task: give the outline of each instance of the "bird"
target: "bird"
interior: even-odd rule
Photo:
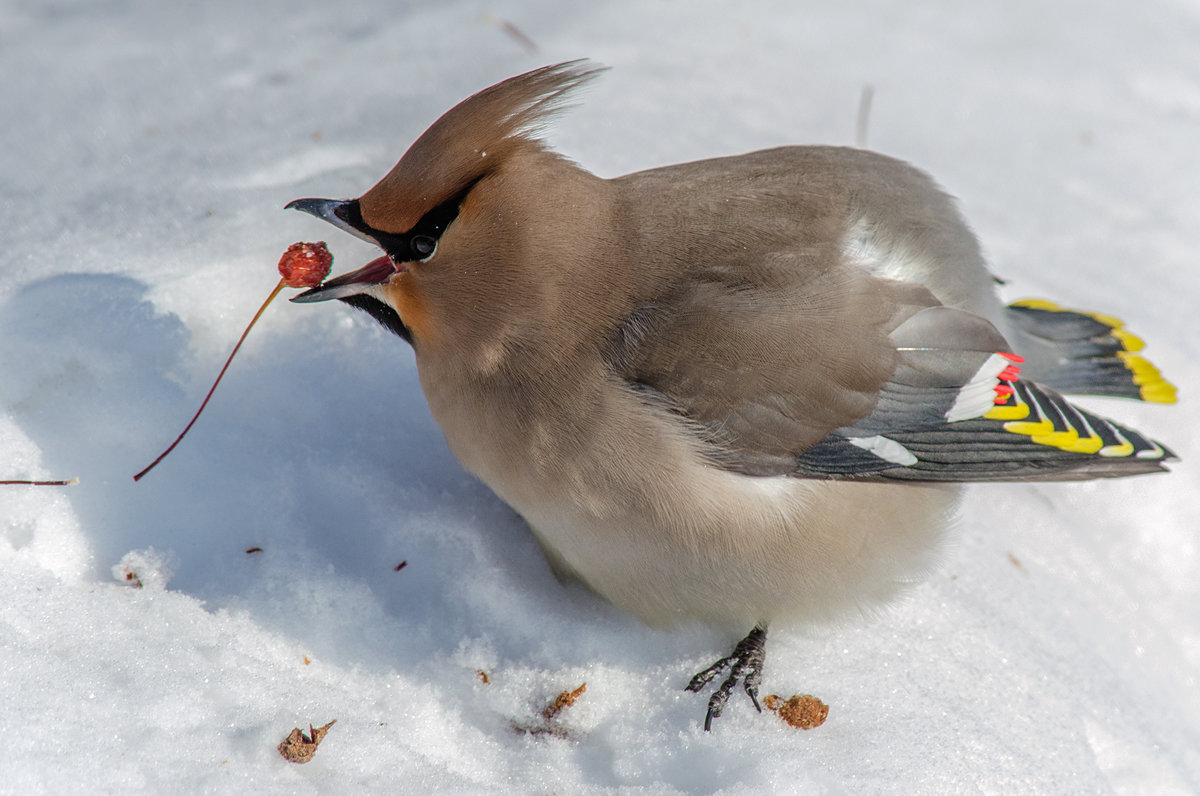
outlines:
[[[685,686],[698,694],[726,675],[708,699],[703,729],[710,730],[739,684],[758,710],[768,626],[841,620],[887,602],[935,564],[966,482],[1079,480],[1160,472],[1176,457],[1163,443],[1073,404],[1063,394],[1104,395],[1173,404],[1176,390],[1139,352],[1143,343],[1115,318],[1039,299],[1003,304],[977,239],[951,197],[923,171],[882,153],[838,146],[787,146],[601,178],[549,147],[543,135],[549,123],[604,67],[583,59],[537,68],[477,92],[438,118],[379,181],[355,199],[299,199],[287,204],[379,247],[382,256],[293,297],[298,304],[337,300],[364,311],[412,346],[423,394],[456,459],[526,520],[557,577],[576,582],[654,627],[701,623],[743,639]]]

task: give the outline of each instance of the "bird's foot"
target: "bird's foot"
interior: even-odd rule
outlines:
[[[726,668],[730,669],[729,676],[710,697],[703,730],[710,732],[712,721],[720,716],[737,683],[741,680],[744,689],[757,710],[761,712],[758,696],[765,656],[766,626],[756,626],[747,636],[736,645],[731,655],[723,658],[694,676],[686,687],[686,691],[699,692]]]

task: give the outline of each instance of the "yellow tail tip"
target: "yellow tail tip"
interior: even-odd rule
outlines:
[[[1122,345],[1126,352],[1133,352],[1140,351],[1145,348],[1145,342],[1139,337],[1120,328],[1113,328],[1111,333]]]
[[[1063,307],[1055,302],[1043,299],[1034,299],[1024,299],[1012,302],[1011,306],[1020,307],[1030,309],[1050,311],[1062,311]]]
[[[1016,307],[1053,312],[1063,312],[1087,316],[1114,330],[1120,330],[1125,326],[1124,322],[1118,318],[1105,314],[1068,308],[1050,300],[1042,299],[1023,299],[1010,304]]]
[[[1163,377],[1159,369],[1144,357],[1126,352],[1118,352],[1118,355],[1131,374],[1133,383],[1138,386],[1142,400],[1155,403],[1169,404],[1177,402],[1177,389]]]
[[[1142,400],[1149,402],[1163,404],[1173,404],[1177,402],[1177,390],[1175,386],[1168,382],[1160,379],[1158,382],[1147,385],[1140,385],[1140,391]]]

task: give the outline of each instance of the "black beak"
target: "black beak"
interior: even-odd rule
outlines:
[[[378,241],[370,234],[369,229],[362,218],[357,200],[336,200],[316,198],[302,198],[286,204],[285,209],[294,209],[311,214],[367,242],[378,245]]]
[[[386,328],[412,344],[413,336],[397,313],[379,293],[379,286],[387,282],[399,269],[388,255],[376,258],[359,269],[327,281],[292,298],[295,303],[310,303],[338,299],[367,312]],[[385,249],[388,236],[373,229],[365,223],[357,200],[335,200],[315,198],[293,200],[284,208],[300,210],[315,216],[367,242]]]
[[[360,269],[337,277],[292,298],[293,303],[306,303],[346,298],[368,292],[373,287],[387,281],[397,270],[388,257],[384,256],[372,261]],[[379,242],[362,218],[357,200],[335,200],[315,198],[305,198],[292,201],[284,209],[296,209],[313,215],[369,243],[378,246]]]

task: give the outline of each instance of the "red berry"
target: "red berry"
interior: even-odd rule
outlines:
[[[294,288],[309,288],[318,286],[330,273],[333,257],[325,243],[324,241],[314,243],[300,242],[290,245],[278,263],[278,270],[286,286]]]

